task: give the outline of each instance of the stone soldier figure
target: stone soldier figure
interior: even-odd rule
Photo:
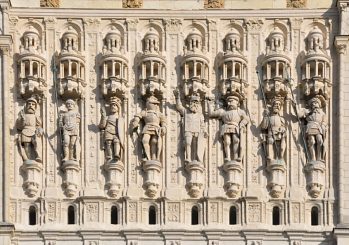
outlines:
[[[316,96],[309,100],[308,104],[311,109],[306,109],[300,110],[298,117],[301,118],[305,118],[306,122],[306,130],[305,132],[307,145],[309,156],[309,161],[324,161],[325,155],[325,148],[324,141],[326,137],[327,127],[326,119],[326,115],[321,108],[322,106],[321,96]]]
[[[59,123],[62,131],[63,139],[63,154],[64,156],[63,161],[71,160],[78,161],[79,159],[78,145],[80,124],[80,113],[74,110],[76,105],[73,99],[68,99],[65,103],[66,107],[68,111],[60,114]]]
[[[205,149],[204,138],[208,137],[205,129],[205,125],[204,118],[200,105],[200,98],[194,95],[190,97],[190,102],[188,110],[182,106],[180,99],[179,91],[175,89],[174,93],[176,98],[176,108],[184,120],[184,133],[185,155],[185,161],[188,162],[195,161],[203,162],[203,160]]]
[[[139,114],[134,117],[133,121],[131,126],[133,130],[137,129],[141,120],[145,123],[144,127],[142,131],[142,142],[146,160],[155,160],[159,161],[162,149],[162,138],[166,132],[166,119],[164,114],[160,112],[159,107],[159,103],[158,99],[154,96],[147,97],[146,105],[146,109]]]
[[[211,118],[215,117],[220,119],[223,124],[221,128],[220,133],[223,139],[224,151],[225,157],[225,161],[228,162],[232,160],[237,161],[241,161],[241,140],[242,140],[241,136],[245,129],[249,121],[247,116],[245,112],[239,108],[240,101],[239,97],[233,95],[227,97],[227,110],[221,109],[216,110],[212,112],[210,105],[208,107],[208,113]],[[232,149],[230,148],[232,143]]]
[[[119,161],[121,157],[121,149],[123,149],[124,144],[123,140],[124,140],[123,134],[124,130],[124,118],[120,114],[121,103],[120,99],[116,97],[111,97],[109,104],[110,112],[108,116],[106,115],[106,111],[104,107],[102,107],[101,112],[101,118],[99,126],[102,131],[104,144],[105,144],[105,157],[107,161],[111,161],[111,160],[115,159],[115,161]]]
[[[35,114],[37,107],[37,100],[32,97],[26,100],[25,110],[21,110],[18,117],[17,122],[17,128],[20,132],[20,136],[18,139],[18,143],[20,150],[21,155],[24,161],[30,160],[34,160],[37,162],[43,162],[40,155],[41,147],[41,142],[39,138],[43,135],[43,129],[41,128],[42,124],[40,117]]]
[[[265,142],[266,140],[267,160],[278,159],[283,159],[284,154],[286,146],[286,132],[285,119],[279,115],[283,104],[283,98],[275,97],[272,102],[272,109],[271,113],[267,108],[264,112],[264,116],[261,124],[261,128],[267,131],[266,137]]]

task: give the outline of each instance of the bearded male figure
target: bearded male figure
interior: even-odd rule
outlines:
[[[232,160],[237,161],[241,161],[242,152],[241,149],[241,136],[244,131],[245,133],[246,126],[249,121],[247,116],[245,112],[239,108],[240,101],[239,97],[232,95],[233,96],[228,96],[226,100],[227,104],[227,110],[220,109],[212,111],[210,104],[208,107],[208,113],[210,117],[219,118],[223,124],[221,128],[220,133],[223,139],[225,161],[228,162]],[[230,148],[232,143],[232,149]]]
[[[283,159],[284,154],[286,146],[286,131],[285,120],[280,114],[283,102],[283,98],[275,98],[272,102],[272,109],[271,113],[267,108],[264,112],[264,116],[261,124],[261,128],[267,131],[266,136],[266,146],[267,158],[268,160],[279,159]]]
[[[299,110],[300,112],[298,116],[299,118],[303,118],[307,121],[306,127],[306,131],[305,131],[307,147],[309,155],[309,161],[325,161],[325,147],[324,142],[326,137],[327,127],[326,118],[326,114],[322,110],[322,102],[320,96],[317,96],[309,100],[308,104],[310,109]]]
[[[200,103],[200,98],[194,95],[190,97],[189,108],[187,109],[181,104],[179,91],[175,89],[174,94],[176,98],[176,108],[184,120],[184,133],[185,155],[185,161],[188,162],[196,161],[203,162],[204,153],[205,149],[204,138],[207,138],[207,133],[205,127],[204,117],[202,113]]]
[[[35,114],[37,107],[37,100],[34,98],[29,98],[26,102],[25,109],[20,111],[17,121],[17,128],[20,132],[20,136],[18,139],[18,143],[20,150],[21,155],[24,161],[30,160],[34,160],[37,162],[42,162],[40,153],[41,149],[41,143],[39,138],[43,135],[43,129],[41,128],[42,124],[40,117]]]

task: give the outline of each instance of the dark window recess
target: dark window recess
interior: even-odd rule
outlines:
[[[199,207],[195,206],[192,208],[191,215],[191,224],[194,225],[198,225],[199,223],[199,213],[198,208]]]
[[[30,206],[29,211],[29,225],[36,225],[37,223],[37,215],[35,206]]]
[[[155,225],[156,223],[156,210],[154,206],[150,206],[149,209],[149,214],[148,212],[149,218],[149,225]]]
[[[232,206],[230,209],[229,214],[229,223],[230,225],[234,225],[237,224],[237,211],[236,207]]]
[[[111,211],[111,224],[119,224],[118,219],[118,208],[116,206],[112,206]]]
[[[319,211],[317,207],[312,207],[311,212],[311,225],[314,226],[315,226],[319,225]]]
[[[68,224],[75,224],[75,208],[73,206],[69,206],[68,209]]]
[[[280,225],[280,208],[278,207],[274,207],[273,210],[272,217],[273,215],[272,219],[273,217],[273,225]]]

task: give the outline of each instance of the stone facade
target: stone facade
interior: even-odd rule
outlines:
[[[60,245],[65,243],[94,245],[121,244],[222,245],[233,244],[342,244],[349,244],[349,225],[348,128],[349,59],[348,55],[349,31],[349,0],[324,1],[318,5],[313,1],[267,1],[268,9],[250,10],[236,10],[231,1],[181,1],[199,11],[169,7],[172,3],[165,1],[152,10],[155,1],[114,1],[110,9],[103,9],[107,1],[100,1],[100,9],[87,0],[82,10],[67,1],[38,1],[29,7],[20,1],[0,0],[2,18],[0,39],[1,89],[1,148],[0,243],[14,245],[31,244]],[[244,9],[246,2],[256,2],[248,0],[236,4]]]

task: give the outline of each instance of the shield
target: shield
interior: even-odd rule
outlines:
[[[198,137],[197,148],[197,152],[198,160],[201,162],[203,162],[205,151],[206,144],[204,135],[203,133],[199,133]]]

